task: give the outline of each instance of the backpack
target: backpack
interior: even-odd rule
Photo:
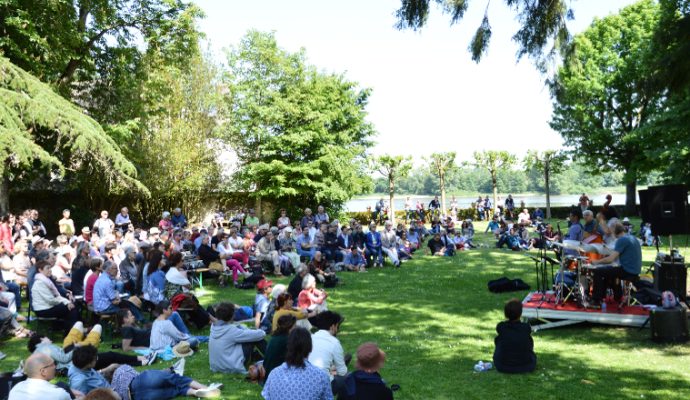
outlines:
[[[520,279],[514,279],[512,280],[506,277],[502,277],[495,280],[489,281],[487,285],[489,290],[493,293],[498,293],[515,291],[528,290],[530,289],[530,286]]]

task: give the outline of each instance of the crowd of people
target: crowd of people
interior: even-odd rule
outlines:
[[[2,330],[27,339],[30,355],[22,365],[27,379],[12,389],[11,399],[76,398],[109,395],[132,399],[171,398],[178,396],[219,397],[222,384],[204,385],[184,375],[185,358],[195,353],[201,343],[209,342],[209,369],[220,372],[248,374],[264,385],[265,398],[304,398],[283,396],[286,378],[306,390],[317,390],[304,384],[317,371],[326,378],[322,398],[356,398],[363,390],[392,395],[377,373],[386,355],[373,343],[367,343],[357,352],[360,369],[348,376],[349,355],[345,354],[336,336],[344,318],[327,307],[328,292],[316,288],[319,282],[327,286],[336,284],[338,271],[360,271],[383,266],[383,255],[398,268],[422,243],[415,224],[410,230],[401,225],[394,229],[389,222],[380,233],[374,224],[365,234],[360,224],[340,225],[318,207],[315,215],[307,208],[302,218],[293,224],[283,211],[273,227],[260,223],[253,210],[236,214],[226,223],[190,227],[181,209],[163,213],[158,224],[146,230],[133,225],[127,208],[122,208],[113,222],[105,210],[93,224],[77,230],[68,209],[57,223],[60,234],[53,241],[47,239],[48,230],[36,210],[28,210],[17,216],[9,214],[0,219],[0,263],[3,281],[0,287]],[[225,302],[202,308],[193,291],[197,270],[217,274],[221,283],[232,278],[234,286],[255,288],[257,292],[254,304],[244,306]],[[30,313],[63,331],[63,344],[55,344],[47,334],[32,332],[21,325],[22,290],[27,296]],[[120,351],[98,352],[103,326],[100,320],[115,320],[121,338]],[[135,367],[150,365],[160,359],[167,360],[180,358],[172,369],[137,371]],[[295,274],[289,288],[264,278],[268,272],[278,276]],[[49,382],[56,376],[66,376],[69,384],[54,385]],[[191,331],[208,331],[208,336],[198,336]]]
[[[252,209],[215,216],[208,226],[191,226],[179,208],[162,214],[158,225],[145,229],[133,225],[127,208],[122,208],[113,222],[105,210],[93,224],[77,230],[67,209],[57,223],[60,234],[52,241],[47,239],[47,228],[35,209],[16,215],[7,214],[0,219],[0,319],[2,332],[28,338],[29,357],[23,365],[28,379],[13,389],[10,399],[39,398],[25,393],[52,394],[50,398],[80,397],[105,391],[126,398],[171,398],[177,396],[214,397],[220,395],[221,384],[204,385],[184,375],[184,360],[198,349],[200,343],[208,343],[211,371],[245,374],[264,385],[262,395],[267,399],[392,398],[393,394],[378,374],[386,356],[375,343],[363,343],[357,350],[357,370],[348,374],[349,356],[336,338],[345,318],[328,308],[328,288],[338,284],[340,271],[362,272],[388,264],[397,269],[419,251],[432,256],[453,256],[456,252],[475,248],[472,220],[457,221],[453,213],[432,212],[430,220],[410,208],[407,220],[396,225],[387,220],[380,229],[375,218],[367,227],[353,219],[344,224],[330,218],[321,205],[314,214],[308,207],[299,219],[292,221],[284,209],[273,223],[262,222]],[[496,236],[497,245],[517,250],[550,245],[562,238],[584,241],[596,235],[604,242],[619,235],[614,208],[594,216],[591,210],[573,211],[566,235],[541,222],[544,214],[538,208],[530,214],[526,208],[513,219],[513,205],[494,215],[488,197],[482,201],[482,217],[491,217],[486,231]],[[203,308],[192,290],[200,271],[217,275],[220,285],[256,289],[255,303],[248,306],[224,302]],[[499,337],[519,335],[521,351],[530,347],[514,304],[506,309],[507,322],[499,325],[496,346],[498,370],[503,353],[515,357]],[[56,324],[65,335],[62,345],[54,344],[48,336],[22,327],[22,291],[26,292],[34,316]],[[103,325],[98,320],[108,317],[115,318],[121,337],[121,351],[98,352]],[[137,371],[133,368],[179,357],[173,369]],[[288,286],[275,284],[264,275],[293,276]],[[69,384],[58,387],[49,383],[58,373],[68,377]],[[536,360],[533,352],[521,358],[531,371]],[[428,208],[438,210],[441,206],[436,198]],[[540,235],[530,238],[529,229],[534,227]],[[196,335],[191,332],[208,331],[208,335]],[[506,372],[516,366],[507,363]],[[144,317],[150,311],[151,322]]]

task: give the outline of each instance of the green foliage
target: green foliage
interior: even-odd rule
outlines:
[[[45,82],[57,83],[60,87],[60,92],[68,97],[88,87],[87,82],[106,75],[112,59],[123,51],[136,50],[142,37],[151,46],[168,46],[165,37],[184,35],[197,30],[189,29],[193,24],[193,20],[202,15],[198,8],[181,0],[156,0],[134,1],[82,0],[46,1],[24,0],[5,0],[0,3],[0,49],[9,60]],[[176,45],[183,44],[174,50],[180,61],[184,61],[185,46],[197,46],[198,34],[193,34],[187,42],[175,41]],[[186,14],[189,24],[179,24],[179,17]],[[152,38],[162,39],[153,42]]]
[[[562,51],[570,40],[570,36],[566,24],[567,20],[573,19],[573,11],[565,0],[546,1],[536,0],[506,0],[506,5],[513,9],[521,26],[512,38],[519,44],[518,59],[526,55],[535,60],[539,69],[546,70],[545,62],[555,55],[557,51]],[[401,29],[420,29],[427,23],[432,1],[428,0],[401,0],[401,6],[396,12],[397,21],[396,28]],[[474,61],[478,62],[488,49],[491,33],[488,14],[488,1],[486,11],[482,20],[472,39],[468,49],[471,53]],[[459,23],[468,7],[470,0],[434,0],[444,13],[450,15],[451,24]],[[549,45],[553,46],[547,52],[543,51]]]
[[[506,151],[487,150],[482,152],[473,152],[474,162],[472,165],[476,168],[481,168],[489,172],[491,178],[493,197],[493,204],[495,208],[498,205],[497,198],[499,183],[499,172],[508,170],[516,161],[516,157]]]
[[[546,218],[551,219],[550,192],[550,180],[552,175],[561,171],[567,167],[565,163],[568,158],[567,154],[562,151],[549,150],[541,152],[530,150],[525,158],[524,163],[526,170],[535,170],[541,173],[544,178],[544,185],[546,196]]]
[[[229,55],[228,62],[230,69],[225,79],[229,89],[226,100],[230,114],[224,130],[225,137],[237,155],[239,166],[233,180],[238,189],[248,191],[259,200],[263,197],[288,204],[311,205],[315,202],[337,208],[351,196],[367,187],[364,152],[374,131],[372,126],[365,120],[369,90],[357,88],[356,83],[348,81],[342,76],[322,73],[309,65],[303,52],[291,54],[279,48],[273,34],[250,31]]]
[[[388,187],[390,210],[393,216],[392,222],[395,223],[395,218],[394,197],[396,189],[396,183],[400,178],[404,178],[408,174],[412,167],[412,161],[411,157],[395,156],[386,155],[377,156],[373,162],[372,168],[381,174],[388,182]]]
[[[90,174],[97,177],[105,190],[112,190],[116,187],[139,191],[144,194],[149,194],[148,190],[136,179],[137,173],[136,169],[123,155],[115,142],[107,136],[99,124],[72,104],[55,93],[50,88],[28,73],[15,66],[5,58],[0,57],[0,174],[4,179],[0,192],[7,193],[7,178],[19,179],[28,171],[32,170],[36,161],[39,166],[47,169],[53,174],[64,175],[65,171]],[[6,199],[4,204],[0,204],[0,208],[7,209]]]
[[[655,144],[643,138],[639,131],[661,108],[662,96],[652,83],[649,75],[647,60],[650,40],[658,17],[658,6],[652,0],[644,0],[621,10],[620,14],[594,21],[586,31],[574,38],[568,53],[551,86],[554,108],[550,126],[562,135],[567,145],[575,149],[575,157],[581,158],[601,170],[621,169],[626,173],[625,181],[628,188],[626,204],[631,210],[635,203],[635,186],[640,172],[652,169],[645,150]]]

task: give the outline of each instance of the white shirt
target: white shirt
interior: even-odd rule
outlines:
[[[329,331],[324,330],[320,330],[312,335],[312,351],[309,356],[308,361],[315,366],[325,371],[333,381],[333,376],[330,372],[331,368],[335,369],[337,375],[344,376],[348,373],[344,360],[344,352],[340,342],[337,338],[331,335]]]
[[[45,380],[29,378],[14,386],[10,392],[8,400],[44,400],[48,399],[55,400],[71,400],[70,395],[63,389]]]
[[[223,256],[230,256],[235,253],[239,251],[238,250],[234,250],[232,245],[228,242],[220,241],[217,246],[217,251]]]

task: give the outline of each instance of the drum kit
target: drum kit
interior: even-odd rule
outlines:
[[[561,243],[553,243],[558,247],[562,249],[565,256],[561,257],[559,270],[554,282],[555,296],[555,300],[556,304],[564,304],[570,300],[585,308],[589,308],[591,301],[591,292],[594,280],[594,274],[597,269],[610,266],[619,267],[619,264],[592,264],[590,260],[596,257],[591,253],[592,248],[583,248],[583,244],[577,241],[565,240]]]

